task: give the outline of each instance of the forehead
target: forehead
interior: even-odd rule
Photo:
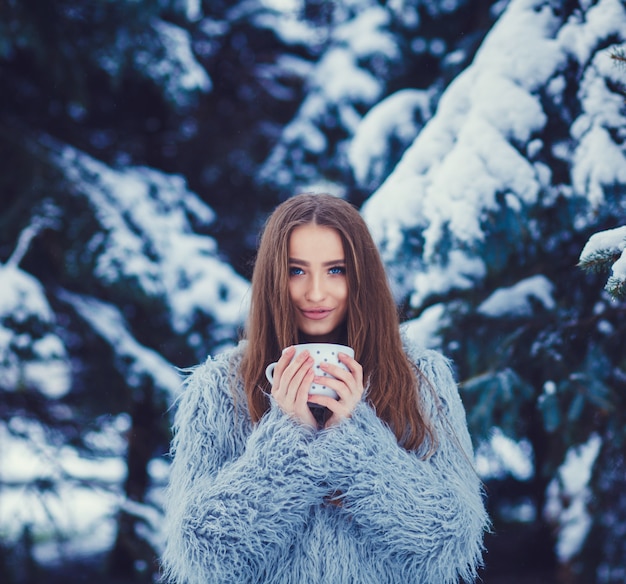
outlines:
[[[337,230],[329,227],[312,224],[306,224],[295,228],[291,233],[289,239],[289,247],[288,252],[290,258],[306,260],[320,260],[320,261],[344,259],[344,252],[342,240]]]

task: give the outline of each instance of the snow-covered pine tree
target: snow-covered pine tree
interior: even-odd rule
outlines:
[[[193,132],[183,123],[213,87],[209,75],[196,59],[191,36],[203,14],[196,2],[121,2],[98,4],[66,0],[48,3],[4,3],[0,9],[0,77],[1,81],[0,148],[3,170],[0,174],[0,453],[0,581],[11,583],[51,581],[48,569],[66,570],[63,581],[75,579],[76,562],[102,563],[92,568],[119,581],[130,577],[152,582],[160,546],[160,490],[166,477],[170,422],[166,413],[181,385],[174,364],[187,367],[235,338],[245,309],[243,297],[248,284],[222,259],[211,233],[217,219],[212,209],[190,190],[183,178],[145,165],[170,159]]]
[[[583,248],[579,260],[579,266],[588,272],[611,272],[604,289],[616,300],[626,300],[626,226],[616,228],[603,231],[593,234]]]
[[[594,475],[593,492],[598,501],[597,506],[598,513],[594,518],[586,544],[587,555],[591,557],[591,565],[595,567],[595,573],[591,570],[583,568],[589,579],[595,577],[598,582],[616,583],[626,577],[626,476],[626,462],[625,458],[626,436],[618,431],[609,433],[598,464],[600,470]],[[581,252],[578,265],[585,271],[595,273],[610,274],[604,288],[611,298],[621,303],[622,309],[626,298],[626,225],[594,233],[589,239]],[[623,49],[616,49],[610,56],[622,68],[626,62],[626,57]],[[623,407],[625,401],[622,393],[615,407]],[[626,93],[623,84],[614,84],[619,89],[626,99]],[[622,358],[619,369],[623,372],[626,367],[626,362]]]
[[[265,185],[277,191],[282,199],[300,190],[329,191],[359,203],[375,189],[394,165],[432,112],[432,108],[446,83],[470,61],[480,41],[499,13],[495,1],[453,0],[449,2],[427,2],[415,0],[382,3],[375,0],[342,0],[324,4],[324,10],[311,10],[319,41],[319,48],[305,78],[305,93],[296,113],[283,128],[259,175]],[[387,136],[375,135],[384,130]]]
[[[454,357],[464,382],[463,390],[481,461],[503,445],[533,452],[533,465],[509,475],[487,474],[495,516],[558,532],[548,551],[587,582],[620,578],[620,515],[614,512],[620,491],[619,441],[624,425],[623,309],[601,292],[602,281],[572,276],[579,251],[592,233],[624,224],[623,99],[617,99],[618,80],[603,58],[624,44],[623,2],[606,0],[583,2],[428,0],[301,2],[302,11],[286,12],[270,0],[87,3],[65,0],[46,3],[5,3],[0,6],[0,165],[0,299],[3,468],[19,468],[21,460],[39,461],[35,473],[1,477],[0,496],[31,517],[12,512],[0,554],[0,574],[11,583],[38,566],[18,558],[33,555],[42,563],[62,556],[66,563],[116,545],[114,557],[138,578],[151,578],[153,551],[158,548],[158,486],[165,478],[166,418],[144,422],[142,408],[153,416],[175,386],[170,363],[186,365],[235,336],[237,300],[245,284],[222,262],[224,249],[237,268],[246,270],[264,212],[298,187],[334,183],[356,202],[378,187],[364,211],[386,256],[399,302],[405,305],[411,333]],[[42,538],[39,510],[72,519],[56,526],[60,537]],[[134,422],[142,432],[151,427],[160,437],[129,444]],[[16,487],[38,495],[32,505],[11,498]],[[589,482],[572,480],[574,466],[593,473]],[[499,22],[473,58],[486,32],[501,14]],[[62,509],[51,503],[71,496],[72,504]]]
[[[593,234],[582,250],[579,260],[579,266],[586,271],[595,272],[601,272],[610,271],[610,275],[604,289],[614,298],[620,300],[626,299],[626,227],[622,226],[617,228]],[[623,73],[626,67],[626,53],[620,49],[616,49],[610,56]],[[626,101],[626,90],[622,83],[617,85]]]
[[[534,468],[521,480],[501,469],[483,468],[492,492],[491,504],[497,532],[519,524],[528,533],[536,562],[555,560],[577,582],[617,582],[624,579],[624,557],[623,469],[624,440],[626,380],[624,307],[601,292],[598,280],[584,277],[576,267],[580,251],[591,234],[623,224],[626,208],[626,149],[626,111],[611,53],[624,48],[626,25],[625,5],[617,0],[555,4],[534,0],[512,0],[485,39],[472,64],[453,81],[440,98],[435,115],[428,121],[393,172],[362,208],[385,257],[399,299],[414,319],[408,327],[416,337],[444,350],[457,364],[472,431],[479,443],[479,453],[494,448],[495,429],[529,447]]]

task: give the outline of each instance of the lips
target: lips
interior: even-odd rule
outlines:
[[[301,312],[305,318],[312,320],[321,320],[328,316],[332,311],[332,309],[319,308],[321,309],[310,309],[306,310],[301,308]]]

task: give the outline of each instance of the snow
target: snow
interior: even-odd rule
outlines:
[[[17,268],[29,249],[32,240],[36,237],[46,228],[54,228],[58,226],[54,218],[58,213],[58,209],[52,203],[43,203],[41,214],[34,214],[30,222],[20,233],[14,250],[5,265],[9,267]]]
[[[36,421],[15,416],[8,423],[0,422],[0,443],[4,446],[0,452],[0,477],[2,482],[0,516],[4,537],[8,541],[15,541],[26,527],[30,529],[36,542],[35,550],[38,561],[49,561],[66,553],[90,552],[109,549],[114,537],[115,527],[114,517],[122,499],[120,487],[126,475],[124,459],[120,455],[84,458],[75,449],[65,445],[58,446],[49,430]],[[49,484],[51,488],[41,490],[34,486],[43,481]],[[58,538],[61,533],[67,537]],[[61,542],[70,536],[66,543]]]
[[[262,4],[263,4],[273,9],[282,11],[287,12],[295,12],[301,8],[302,4],[302,0],[261,0]]]
[[[140,52],[136,57],[137,65],[160,86],[164,88],[165,95],[175,104],[187,104],[194,90],[204,93],[211,91],[212,83],[206,71],[196,60],[193,54],[191,35],[182,28],[159,19],[154,19],[152,25],[159,37],[165,56],[158,60],[154,58],[154,53],[149,51]]]
[[[45,292],[39,281],[26,272],[15,267],[0,264],[0,278],[2,294],[0,296],[0,315],[4,318],[10,317],[18,322],[32,316],[43,322],[51,322],[53,318],[53,313],[46,299]]]
[[[446,314],[445,305],[440,303],[431,306],[425,309],[418,317],[403,323],[402,328],[403,333],[413,346],[439,350],[442,348],[442,340],[439,331],[451,321]]]
[[[611,262],[611,274],[605,288],[610,291],[622,287],[626,281],[626,226],[622,226],[614,229],[606,230],[596,233],[591,236],[581,252],[579,260],[580,265],[584,267],[587,265],[591,266],[597,261],[607,262],[607,260]]]
[[[263,11],[255,15],[253,21],[255,26],[261,29],[271,29],[286,45],[299,45],[303,44],[314,45],[320,41],[321,30],[311,26],[298,18],[298,14],[294,11],[287,10],[281,13],[274,14]],[[270,5],[269,8],[276,9]]]
[[[341,16],[343,9],[348,10],[347,6],[337,6],[334,15],[336,22],[331,35],[326,41],[328,48],[313,68],[307,78],[307,95],[293,119],[283,130],[280,139],[264,163],[260,175],[263,180],[279,186],[318,191],[318,186],[326,182],[316,164],[319,155],[327,153],[328,143],[325,134],[319,129],[338,126],[351,137],[362,120],[361,109],[372,107],[383,94],[386,64],[399,56],[398,40],[387,29],[390,19],[389,12],[382,7],[372,4],[367,6],[360,6],[354,18],[342,21]],[[333,163],[339,167],[346,163],[348,144],[348,140],[336,146],[338,159]],[[367,62],[370,66],[363,66],[362,62]]]
[[[86,446],[95,451],[113,456],[122,456],[126,453],[127,447],[127,442],[125,438],[131,429],[132,421],[129,414],[123,412],[115,415],[109,414],[100,417],[97,421],[97,430],[86,430],[83,434],[83,440]]]
[[[613,36],[618,37],[622,35],[626,25],[626,14],[623,3],[618,0],[601,0],[588,8],[585,14],[579,13],[577,17],[572,17],[559,33],[558,38],[561,45],[581,63],[587,63],[597,48],[597,38],[602,37],[609,38]]]
[[[492,318],[497,318],[509,316],[518,317],[531,316],[534,311],[533,301],[539,303],[547,310],[552,310],[556,305],[553,295],[554,286],[549,279],[542,275],[537,275],[522,280],[510,287],[497,289],[484,301],[476,308],[479,313]]]
[[[14,265],[0,265],[0,388],[5,391],[15,391],[21,388],[31,388],[52,399],[59,398],[65,395],[71,387],[71,368],[65,347],[61,339],[54,333],[55,317],[48,303],[44,289],[37,280]],[[30,320],[38,323],[39,333],[30,332],[34,327],[29,327],[29,332],[18,332]]]
[[[374,76],[357,66],[356,59],[357,55],[343,47],[337,47],[327,52],[320,62],[314,74],[313,83],[321,88],[324,87],[323,95],[314,97],[319,101],[319,105],[324,105],[328,102],[337,103],[365,100],[371,103],[379,97],[380,91],[380,85]],[[304,112],[308,111],[305,103]],[[346,75],[346,71],[350,71],[350,75]]]
[[[489,33],[476,54],[474,66],[484,72],[490,72],[509,80],[532,93],[542,87],[564,63],[565,56],[559,44],[554,37],[561,23],[559,16],[554,14],[552,5],[535,0],[513,0]]]
[[[93,254],[96,274],[104,285],[114,285],[123,280],[138,288],[148,297],[161,298],[171,313],[172,329],[187,333],[199,314],[213,320],[214,326],[232,330],[243,321],[248,283],[218,258],[216,243],[212,238],[197,232],[206,231],[215,219],[213,211],[187,189],[183,179],[141,167],[117,171],[73,149],[54,145],[58,163],[76,187],[74,196],[84,196],[100,228],[96,229],[81,254]],[[121,508],[130,508],[124,498],[125,462],[129,416],[122,414],[100,418],[93,430],[85,430],[83,438],[91,451],[88,457],[66,443],[66,438],[36,421],[18,416],[0,424],[0,523],[4,540],[16,542],[27,528],[33,534],[35,559],[44,563],[61,561],[64,557],[110,551],[116,532],[116,518]],[[64,290],[46,291],[38,280],[18,267],[32,240],[43,227],[59,227],[36,216],[21,234],[15,250],[5,265],[0,264],[0,386],[3,391],[15,391],[24,387],[37,390],[51,400],[65,396],[71,388],[71,366],[64,344],[55,331],[59,325],[48,302],[47,292],[67,303],[87,322],[93,331],[115,348],[121,372],[130,387],[139,386],[147,377],[165,397],[164,402],[170,404],[180,390],[181,380],[175,368],[153,349],[137,343],[118,308],[99,299]],[[149,467],[155,477],[148,501],[158,496],[158,476],[163,483],[165,461],[157,461]],[[65,418],[74,416],[69,406],[57,406],[66,408]],[[160,514],[152,510],[152,526]]]
[[[2,479],[8,483],[32,482],[39,479],[51,479],[58,480],[68,476],[78,480],[109,481],[112,485],[121,481],[126,477],[126,468],[122,457],[126,448],[119,449],[122,430],[113,433],[114,423],[108,424],[103,431],[93,431],[89,433],[98,435],[96,441],[103,447],[97,451],[111,454],[100,458],[87,458],[80,456],[77,450],[62,443],[57,444],[54,434],[38,421],[20,417],[15,417],[0,426],[1,443],[8,446],[2,450]]]
[[[393,59],[398,55],[397,41],[385,28],[389,23],[389,13],[381,7],[369,7],[357,17],[336,27],[331,40],[332,46],[322,57],[314,70],[311,81],[312,94],[321,93],[322,100],[319,105],[350,103],[355,101],[372,104],[380,97],[382,87],[380,82],[373,73],[358,65],[359,60],[375,57]],[[306,99],[303,108],[306,113]]]
[[[272,62],[257,64],[255,68],[255,76],[263,85],[264,90],[276,100],[287,102],[295,98],[293,87],[284,84],[284,79],[306,78],[311,72],[313,68],[312,64],[305,59],[289,55],[281,55]]]
[[[392,60],[399,56],[397,41],[392,34],[384,30],[390,23],[390,16],[388,11],[379,6],[373,6],[363,11],[354,18],[348,21],[335,31],[334,40],[340,44],[345,43],[356,59],[362,59],[375,55],[384,56]]]
[[[356,128],[355,134],[348,149],[348,158],[356,179],[361,186],[366,186],[373,181],[380,182],[384,176],[386,169],[385,165],[390,155],[390,142],[395,139],[406,146],[415,138],[424,120],[430,118],[430,92],[413,89],[404,89],[394,93],[381,101],[370,110]]]
[[[601,38],[617,37],[626,27],[626,10],[617,0],[604,0],[591,8],[585,17],[562,24],[548,4],[527,0],[513,1],[483,41],[473,63],[452,82],[440,99],[436,114],[428,121],[391,174],[361,209],[388,266],[408,252],[403,248],[411,235],[418,231],[423,241],[415,251],[421,255],[412,289],[403,289],[417,310],[432,292],[444,295],[448,290],[467,288],[466,262],[450,260],[449,256],[460,249],[480,256],[485,240],[488,214],[497,212],[503,204],[515,212],[540,203],[540,194],[549,205],[552,170],[543,163],[530,161],[542,152],[543,144],[537,137],[548,123],[537,91],[546,86],[556,104],[567,87],[563,75],[568,55],[584,59]],[[555,146],[555,154],[567,160],[572,156],[572,189],[562,188],[561,193],[583,197],[596,207],[604,202],[604,190],[626,183],[626,162],[623,142],[611,136],[625,126],[622,97],[607,88],[607,80],[617,84],[621,73],[605,51],[599,51],[586,71],[579,90],[584,113],[573,123],[571,133],[577,148],[572,154],[565,144]],[[372,148],[362,147],[361,131],[372,139],[393,133],[392,119],[379,123],[374,136],[368,130],[365,119],[356,131],[350,159],[357,177],[363,177],[374,162]],[[575,225],[578,230],[589,222],[575,218]],[[480,277],[479,270],[472,270],[473,277]]]
[[[620,255],[626,248],[626,226],[622,226],[617,228],[599,232],[592,235],[584,247],[580,255],[580,262],[590,261],[595,256],[604,253],[614,255]]]
[[[623,130],[626,120],[623,110],[623,97],[608,88],[609,84],[618,85],[623,82],[623,70],[615,65],[610,56],[613,51],[623,49],[626,45],[618,44],[593,54],[598,44],[598,39],[614,39],[622,37],[626,26],[626,7],[618,0],[602,0],[587,11],[584,19],[571,20],[559,33],[559,40],[567,51],[582,63],[592,62],[586,69],[579,88],[579,96],[582,106],[582,113],[571,126],[571,135],[577,145],[574,153],[571,173],[574,194],[588,199],[594,210],[605,202],[604,193],[605,189],[626,183],[626,158],[623,143]],[[622,139],[614,140],[612,133],[621,134]]]
[[[120,495],[97,486],[71,486],[66,483],[61,483],[51,492],[30,490],[22,491],[10,489],[2,495],[8,526],[12,530],[7,536],[7,541],[15,541],[23,529],[28,529],[37,541],[33,549],[35,559],[42,564],[56,563],[68,557],[90,556],[111,549],[116,535],[115,515],[121,500]]]
[[[509,194],[525,205],[536,203],[542,178],[517,148],[545,126],[547,118],[535,93],[564,61],[564,55],[552,37],[558,22],[546,5],[536,11],[532,2],[520,0],[511,5],[487,36],[472,65],[453,81],[441,98],[435,116],[427,123],[389,177],[363,207],[363,214],[387,261],[391,261],[399,252],[406,230],[421,229],[424,237],[423,255],[426,263],[440,261],[443,237],[448,237],[459,246],[473,248],[484,239],[483,220],[485,213],[498,209],[497,193]],[[451,278],[448,288],[453,288],[465,278]],[[429,277],[428,266],[424,278]]]
[[[500,428],[494,428],[488,440],[481,442],[476,449],[475,458],[475,466],[478,473],[484,480],[503,477],[509,475],[520,481],[528,481],[534,474],[534,463],[531,444],[527,440],[516,441],[505,435]]]
[[[596,434],[592,434],[585,444],[568,449],[564,462],[558,472],[557,477],[550,482],[547,491],[547,500],[544,512],[545,517],[559,525],[559,532],[556,548],[557,555],[561,563],[565,563],[574,557],[583,544],[591,526],[591,519],[587,506],[591,501],[592,494],[589,485],[592,469],[601,447],[601,438]]]
[[[626,249],[621,254],[619,259],[613,264],[612,269],[612,273],[613,277],[620,281],[626,280]]]
[[[0,422],[0,442],[3,446],[0,452],[0,524],[5,542],[15,542],[21,537],[25,529],[29,529],[35,542],[34,553],[36,560],[44,564],[57,563],[68,557],[88,556],[111,549],[116,535],[116,517],[121,509],[150,520],[151,531],[159,531],[162,514],[150,501],[160,496],[168,466],[163,459],[155,459],[148,465],[154,481],[145,505],[125,499],[122,487],[126,474],[126,433],[129,429],[129,417],[124,413],[114,416],[107,416],[100,429],[87,432],[85,438],[94,450],[87,456],[67,444],[38,421],[15,416],[8,422]],[[154,541],[157,550],[161,548],[161,541],[153,534],[148,534]],[[42,484],[48,484],[48,488],[38,488]]]
[[[482,259],[471,256],[460,250],[452,250],[448,255],[447,264],[442,266],[435,265],[425,271],[416,273],[413,282],[413,292],[410,299],[411,306],[416,307],[423,305],[424,301],[431,296],[445,293],[452,287],[463,290],[472,288],[485,275],[486,267]]]
[[[90,324],[91,328],[113,347],[119,357],[118,362],[124,364],[124,369],[120,371],[129,387],[141,387],[146,378],[169,397],[167,403],[172,403],[179,392],[181,384],[181,377],[176,371],[173,365],[168,362],[157,352],[138,343],[129,331],[124,319],[118,309],[113,305],[88,297],[61,290],[58,297],[69,304]]]
[[[607,129],[594,125],[581,139],[574,155],[572,174],[574,190],[578,193],[586,194],[593,207],[597,207],[604,203],[604,192],[606,188],[616,184],[626,184],[626,157],[622,151],[612,139]]]
[[[587,217],[573,219],[575,229],[587,228],[609,196],[626,184],[624,99],[611,90],[624,76],[610,58],[610,51],[626,47],[622,43],[598,52],[597,48],[624,37],[626,10],[619,0],[588,2],[565,24],[547,1],[513,0],[485,40],[470,67],[449,85],[432,116],[432,93],[408,88],[385,97],[385,70],[401,53],[395,37],[389,32],[390,14],[379,4],[353,1],[342,3],[340,10],[362,9],[354,19],[335,23],[325,54],[317,63],[285,57],[257,72],[270,82],[285,72],[307,80],[307,97],[263,170],[279,184],[293,184],[294,171],[301,185],[323,185],[315,157],[328,154],[327,126],[349,135],[337,148],[337,160],[345,155],[360,186],[380,186],[362,210],[395,280],[392,284],[397,297],[408,297],[414,310],[452,290],[472,290],[490,273],[485,251],[491,214],[506,210],[524,217],[529,207],[549,204],[554,196],[580,197],[594,209]],[[71,148],[62,147],[57,160],[92,211],[98,226],[82,253],[93,256],[100,285],[107,289],[122,285],[160,302],[169,313],[173,333],[202,344],[198,321],[232,330],[245,319],[248,284],[220,259],[216,242],[206,234],[215,220],[214,212],[187,188],[184,179],[140,166],[117,171]],[[84,439],[96,452],[89,458],[37,422],[18,416],[0,423],[0,515],[3,537],[15,541],[27,525],[34,530],[38,560],[54,561],[65,555],[110,549],[115,535],[115,515],[122,509],[146,520],[144,535],[158,548],[159,510],[123,499],[128,414],[97,419],[98,430],[87,430]],[[18,266],[40,225],[34,222],[24,230],[12,256],[0,269],[0,389],[13,392],[26,384],[52,400],[66,395],[72,385],[69,359],[43,286]],[[171,402],[181,388],[175,368],[155,350],[138,343],[118,307],[96,298],[61,289],[54,296],[70,305],[94,332],[115,348],[130,388],[149,378]],[[549,487],[545,515],[558,526],[558,558],[564,562],[576,555],[589,531],[590,474],[601,444],[594,434],[585,445],[571,450]],[[170,101],[184,106],[193,92],[211,92],[211,79],[194,57],[191,35],[169,22],[152,22],[165,54],[157,60],[149,49],[139,54],[136,65],[162,87]],[[532,449],[527,440],[515,441],[498,428],[476,450],[476,468],[484,479],[510,476],[525,482],[535,473]],[[531,315],[536,308],[555,309],[554,284],[540,273],[490,293],[477,310],[489,318]],[[551,100],[555,108],[570,104],[572,62],[583,68],[577,97],[583,110],[569,123],[570,134],[550,151],[570,170],[572,184],[551,192],[552,169],[541,160],[548,117],[542,107]],[[300,45],[319,40],[318,32],[296,20],[300,0],[262,0],[265,6],[282,14],[260,10],[253,23],[274,29],[284,42]],[[441,349],[441,329],[451,324],[446,304],[438,303],[424,309],[403,327],[404,334],[419,346]],[[612,277],[626,280],[626,226],[593,235],[581,254],[581,260],[609,251],[615,255]],[[163,458],[155,458],[148,467],[153,482],[163,484],[169,467]],[[186,0],[177,5],[190,22],[203,18],[199,0]],[[422,37],[414,39],[413,48],[444,55],[446,46],[439,38],[426,43]],[[419,24],[418,12],[407,2],[391,0],[387,6]],[[197,26],[210,37],[226,32],[227,24],[206,19]],[[397,140],[405,155],[388,178],[390,149]],[[461,2],[424,3],[426,11],[454,11]],[[38,336],[16,330],[28,319],[34,319],[43,330]],[[557,383],[546,380],[542,397],[555,396]],[[599,319],[597,327],[611,334],[612,324]],[[84,115],[84,108],[73,107],[75,120]],[[55,542],[58,529],[66,543]],[[325,183],[324,190],[340,189]]]
[[[249,286],[248,282],[236,274],[229,265],[218,259],[216,243],[211,237],[195,233],[192,223],[206,228],[214,219],[214,212],[194,194],[187,190],[182,177],[167,175],[142,166],[116,171],[70,147],[64,147],[59,160],[68,177],[90,202],[105,232],[93,236],[88,247],[89,251],[96,256],[96,276],[107,286],[124,280],[133,286],[139,286],[145,295],[163,299],[170,311],[172,327],[179,334],[189,333],[199,315],[206,315],[223,326],[235,327],[243,321],[247,308],[245,297]]]
[[[183,11],[188,21],[193,22],[199,21],[203,13],[202,8],[202,4],[201,0],[185,0],[182,2],[183,6]]]

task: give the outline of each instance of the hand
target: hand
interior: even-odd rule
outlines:
[[[350,370],[347,371],[337,365],[326,363],[320,365],[321,369],[333,376],[332,378],[316,376],[312,378],[312,382],[324,385],[334,390],[339,395],[337,400],[327,396],[319,395],[309,395],[307,401],[327,407],[333,413],[324,425],[327,428],[337,424],[343,419],[351,417],[352,413],[362,398],[364,391],[362,366],[355,360],[343,353],[338,353],[338,359]]]
[[[317,427],[317,423],[307,404],[309,391],[314,378],[313,366],[314,362],[308,351],[303,351],[294,360],[295,347],[288,347],[283,353],[275,366],[273,378],[274,382],[271,390],[271,394],[282,411],[308,426]]]

